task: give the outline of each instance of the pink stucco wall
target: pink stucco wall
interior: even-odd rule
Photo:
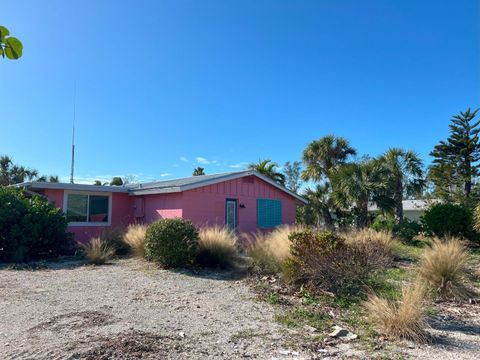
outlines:
[[[144,220],[146,223],[150,223],[160,219],[167,218],[183,217],[183,209],[184,204],[183,199],[183,193],[168,193],[166,194],[162,194],[144,195],[142,196],[144,203]]]
[[[112,193],[112,212],[111,227],[125,227],[132,222],[141,222],[150,223],[163,218],[170,218],[181,217],[192,220],[198,226],[225,225],[225,211],[226,199],[237,199],[237,231],[242,232],[253,232],[257,230],[256,224],[257,220],[257,198],[282,200],[282,224],[295,224],[296,199],[268,183],[254,176],[242,178],[210,185],[180,193],[154,194],[150,195],[132,196],[126,193]],[[74,232],[76,241],[87,242],[91,237],[98,236],[106,227],[104,226],[69,226],[67,231]],[[43,193],[58,207],[63,210],[64,190],[45,189]],[[241,203],[245,207],[240,207]]]
[[[236,199],[238,208],[237,211],[238,216],[237,229],[240,232],[253,232],[257,230],[256,224],[257,220],[257,205],[256,201],[258,198],[273,199],[277,199],[282,201],[282,224],[294,224],[295,220],[296,204],[296,199],[284,192],[264,181],[254,176],[251,176],[203,187],[183,192],[183,217],[191,220],[199,226],[214,225],[225,225],[225,207],[226,199]],[[245,205],[245,208],[239,208],[240,204]]]
[[[111,226],[68,226],[67,230],[75,234],[75,240],[82,242],[86,242],[91,238],[97,236],[107,228],[115,228],[119,227],[122,228],[127,226],[134,221],[133,214],[133,198],[126,193],[112,193],[112,213]],[[64,194],[64,190],[52,189],[45,189],[44,193],[53,204],[63,210]]]

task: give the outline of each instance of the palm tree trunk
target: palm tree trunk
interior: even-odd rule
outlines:
[[[324,208],[322,212],[324,221],[324,224],[327,230],[331,230],[334,228],[333,219],[331,215],[330,211],[328,208]]]
[[[360,229],[367,227],[368,221],[368,199],[367,201],[361,200],[363,201],[359,201],[358,206],[359,213],[357,219],[357,227]]]
[[[400,224],[403,220],[403,206],[402,202],[403,198],[403,186],[401,182],[402,181],[398,182],[393,196],[395,204],[395,220],[396,224]]]

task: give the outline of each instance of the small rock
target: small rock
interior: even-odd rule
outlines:
[[[307,332],[311,332],[312,333],[317,331],[317,329],[316,328],[309,325],[304,325],[303,329],[307,331]]]
[[[185,336],[185,333],[182,331],[178,333],[178,336],[182,338],[186,337]]]
[[[346,329],[343,328],[339,326],[334,326],[334,330],[328,335],[331,337],[338,338],[342,340],[350,341],[358,338],[358,335],[355,334]]]
[[[5,343],[5,346],[9,346],[10,345],[7,341],[7,343]]]

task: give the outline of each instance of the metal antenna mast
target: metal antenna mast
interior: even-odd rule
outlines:
[[[76,108],[75,110],[76,104],[76,81],[74,81],[73,111],[72,133],[72,144],[71,161],[70,182],[70,183],[74,184],[74,168],[75,148],[75,128]]]

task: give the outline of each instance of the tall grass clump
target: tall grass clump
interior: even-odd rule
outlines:
[[[425,287],[419,283],[414,284],[402,287],[402,295],[400,299],[395,301],[391,301],[376,295],[371,295],[365,305],[369,315],[370,319],[381,333],[386,336],[393,339],[406,339],[416,341],[422,341],[426,340],[425,326],[426,328],[424,299],[425,299]]]
[[[134,256],[144,258],[145,256],[145,236],[147,225],[143,224],[132,224],[127,227],[125,234],[123,236],[123,240],[125,244],[127,244],[131,251]]]
[[[421,257],[418,268],[418,273],[420,278],[437,297],[443,299],[462,299],[468,297],[469,293],[465,286],[464,281],[467,274],[467,269],[468,255],[465,247],[460,240],[454,237],[448,237],[444,239],[434,239],[430,248],[425,250]]]
[[[343,237],[348,245],[357,249],[363,252],[367,255],[369,260],[375,268],[380,268],[388,266],[393,261],[394,253],[398,246],[398,242],[394,237],[392,233],[388,231],[378,231],[366,228],[366,229],[355,230],[342,234]]]
[[[291,254],[290,249],[291,243],[289,239],[290,234],[296,231],[301,231],[303,228],[292,226],[284,225],[268,233],[259,232],[251,236],[247,239],[249,243],[248,250],[248,254],[253,260],[253,266],[255,270],[264,273],[271,273],[271,274],[280,272],[284,263],[291,258]]]
[[[105,240],[99,237],[94,237],[96,238],[91,239],[89,243],[84,246],[84,255],[87,260],[89,264],[100,265],[106,263],[114,257],[115,253],[115,248]]]
[[[213,268],[229,268],[234,266],[238,256],[237,238],[235,234],[224,227],[216,226],[200,229],[198,246],[196,258],[196,263],[201,266]]]
[[[127,245],[123,240],[123,237],[125,232],[124,228],[118,227],[107,227],[102,230],[99,237],[112,248],[114,249],[116,255],[125,255],[128,253],[129,249]]]

